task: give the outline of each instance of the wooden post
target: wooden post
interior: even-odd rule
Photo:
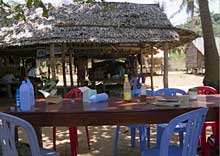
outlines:
[[[65,42],[62,46],[62,66],[63,80],[63,85],[64,91],[63,89],[64,93],[62,94],[66,95],[67,91],[66,84],[66,76],[65,61],[65,56],[67,49]]]
[[[50,60],[51,64],[52,78],[53,79],[55,80],[56,78],[56,72],[55,59],[54,61],[55,56],[54,52],[55,50],[55,46],[53,42],[51,45],[50,43]]]
[[[154,88],[153,79],[154,69],[153,71],[154,67],[154,58],[153,54],[154,56],[153,51],[153,46],[150,46],[151,58],[151,64],[150,73],[151,85],[151,89],[153,92]]]
[[[48,79],[50,79],[51,69],[50,71],[51,65],[52,64],[48,63],[48,64]],[[49,61],[50,63],[51,59],[49,59]]]
[[[163,78],[164,88],[168,88],[168,46],[166,43],[164,46],[164,73]]]
[[[141,59],[140,61],[141,65],[140,63],[141,67],[141,75],[143,72],[143,61],[142,63],[143,59],[143,49],[144,51],[143,47],[140,47],[140,51]]]
[[[73,87],[73,69],[72,71],[73,67],[72,69],[73,62],[72,53],[72,49],[73,48],[69,49],[69,63],[70,75],[71,87]]]

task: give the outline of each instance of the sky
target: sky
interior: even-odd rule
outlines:
[[[129,2],[133,3],[148,4],[158,3],[163,4],[164,8],[164,11],[167,15],[173,25],[178,25],[183,23],[186,22],[186,21],[189,16],[186,12],[187,11],[183,10],[172,18],[169,18],[176,12],[177,12],[182,0],[106,0],[104,1],[111,2],[109,1],[120,2]],[[220,1],[218,0],[209,0],[209,7],[211,12],[219,13],[220,11]],[[43,2],[48,3],[58,3],[72,1],[70,0],[43,0]],[[24,0],[14,0],[21,3],[23,3],[26,1]]]

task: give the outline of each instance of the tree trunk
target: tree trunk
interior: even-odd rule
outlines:
[[[205,69],[205,76],[203,81],[204,85],[206,85],[211,86],[215,88],[219,91],[219,56],[216,45],[214,36],[211,18],[208,4],[208,0],[199,0],[199,7],[201,20],[202,30],[203,34],[204,42]]]
[[[194,31],[195,22],[194,13],[194,4],[193,6],[191,16],[191,30]]]

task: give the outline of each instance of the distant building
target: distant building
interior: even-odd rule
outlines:
[[[188,44],[185,51],[186,53],[186,61],[185,59],[186,67],[187,71],[192,70],[192,72],[197,72],[195,73],[202,72],[204,68],[204,41],[202,37],[199,38],[195,39],[192,43]],[[220,42],[219,37],[215,37],[215,39],[219,55],[220,56],[219,44]]]

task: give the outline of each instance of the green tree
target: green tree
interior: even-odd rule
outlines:
[[[213,29],[215,36],[220,36],[220,14],[218,13],[211,13],[211,19],[212,21]],[[199,14],[198,16],[194,16],[194,31],[201,36],[203,35],[202,32],[201,20]],[[176,26],[180,28],[191,29],[192,22],[191,18],[189,18],[186,23],[179,25]]]

